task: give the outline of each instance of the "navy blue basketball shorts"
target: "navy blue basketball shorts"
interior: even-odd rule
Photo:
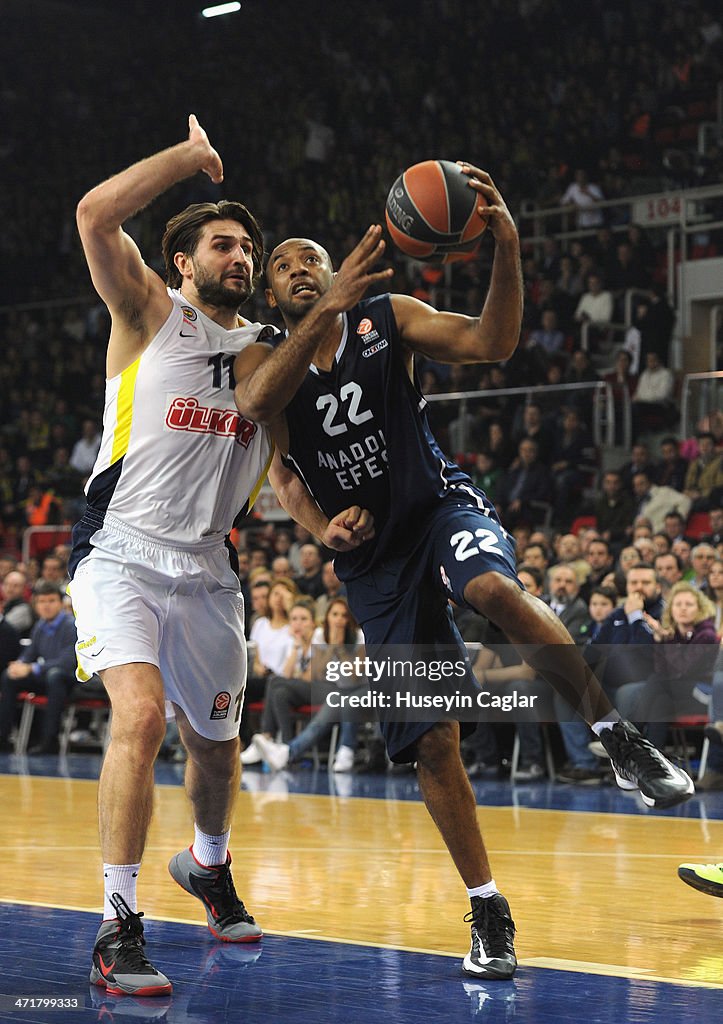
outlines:
[[[456,489],[441,502],[413,550],[402,557],[388,559],[362,576],[346,582],[348,602],[364,633],[366,656],[378,666],[394,660],[416,661],[465,663],[464,678],[459,668],[448,678],[434,678],[422,670],[416,679],[383,678],[380,683],[387,691],[393,706],[380,711],[380,723],[390,758],[399,764],[416,760],[416,742],[438,722],[421,713],[399,713],[398,700],[407,701],[406,692],[418,690],[442,695],[479,689],[473,675],[466,648],[454,622],[448,601],[469,607],[463,595],[469,581],[490,572],[498,572],[517,583],[514,540],[500,524],[494,511],[476,490],[463,491]],[[462,736],[470,734],[476,726],[474,722],[459,722]],[[454,719],[454,713],[442,717]]]

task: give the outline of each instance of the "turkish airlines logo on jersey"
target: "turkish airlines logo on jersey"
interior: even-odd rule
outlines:
[[[169,428],[174,430],[201,433],[209,433],[225,437],[233,437],[238,444],[247,449],[259,427],[233,410],[201,406],[196,398],[176,397],[171,404],[166,415],[166,423]]]

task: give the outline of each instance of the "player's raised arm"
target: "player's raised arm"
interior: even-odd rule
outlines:
[[[443,362],[466,363],[504,360],[511,356],[517,345],[522,321],[523,303],[523,288],[518,233],[511,215],[501,195],[487,172],[463,163],[462,168],[470,179],[470,186],[487,199],[487,205],[479,209],[489,220],[489,228],[495,238],[495,251],[490,285],[481,314],[476,318],[449,312],[440,312],[412,297],[399,295],[392,296],[393,308],[402,339],[407,347]]]
[[[150,336],[160,323],[143,325],[149,307],[159,306],[154,319],[162,321],[170,308],[170,301],[162,281],[145,263],[134,241],[122,229],[123,223],[174,184],[200,171],[205,171],[215,183],[223,179],[223,167],[220,159],[194,115],[189,116],[189,139],[135,164],[95,187],[82,198],[77,208],[77,224],[94,286],[112,314],[114,323],[122,336],[124,324],[134,329],[126,340],[129,348],[133,348],[133,338],[141,348],[144,334]],[[124,344],[116,329],[114,343]]]

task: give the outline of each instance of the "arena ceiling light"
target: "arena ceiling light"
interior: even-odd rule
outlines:
[[[241,9],[241,2],[229,2],[212,6],[202,9],[201,14],[204,18],[209,18],[237,12]]]

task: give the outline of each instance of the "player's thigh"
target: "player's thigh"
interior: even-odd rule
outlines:
[[[222,741],[231,739],[238,734],[246,679],[246,647],[244,634],[243,603],[239,593],[229,588],[209,590],[201,586],[192,592],[174,594],[169,607],[160,651],[161,669],[165,683],[167,699],[181,707],[195,732],[209,740]]]
[[[500,523],[475,507],[462,506],[446,514],[435,530],[431,545],[429,566],[435,583],[458,605],[470,605],[465,596],[465,590],[471,581],[490,573],[496,573],[512,581],[518,586],[514,541]]]
[[[413,561],[391,560],[363,575],[346,583],[347,597],[351,610],[363,630],[366,652],[387,645],[415,643],[421,601],[420,586],[423,582],[424,569],[422,560]]]
[[[159,667],[159,650],[162,632],[163,602],[158,585],[143,579],[133,566],[104,557],[102,553],[94,551],[81,564],[69,588],[73,609],[76,616],[78,676],[83,680],[112,668],[134,664],[144,664]]]

